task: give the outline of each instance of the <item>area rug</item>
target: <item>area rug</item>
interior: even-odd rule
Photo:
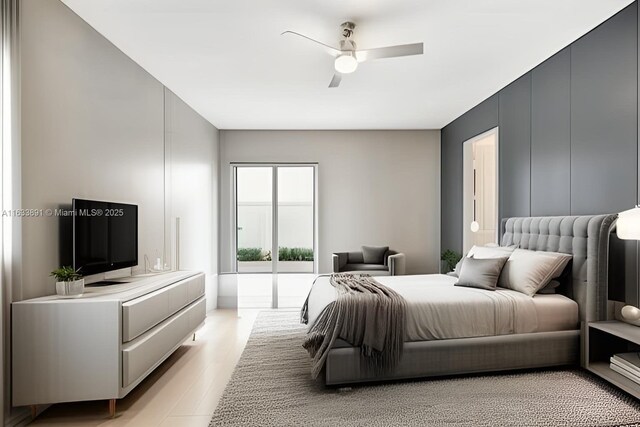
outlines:
[[[337,388],[331,388],[311,379],[309,357],[301,345],[307,327],[300,324],[298,311],[263,311],[258,316],[246,347],[211,420],[210,426],[415,426],[572,426],[619,426],[640,424],[640,404],[634,398],[581,370],[544,370],[505,374],[454,377]]]

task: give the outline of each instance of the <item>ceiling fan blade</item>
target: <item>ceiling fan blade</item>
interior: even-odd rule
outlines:
[[[356,50],[356,57],[359,62],[362,62],[376,59],[396,57],[415,55],[423,54],[423,43],[416,43],[414,44],[408,44],[377,48],[360,50]]]
[[[336,56],[342,53],[341,52],[340,50],[329,45],[299,33],[292,31],[287,30],[287,31],[282,32],[281,35],[290,34],[292,34],[303,38],[313,42],[320,45],[324,48],[326,52],[333,56]]]
[[[333,88],[338,87],[341,81],[342,75],[341,73],[336,72],[333,77],[328,87],[331,88]]]

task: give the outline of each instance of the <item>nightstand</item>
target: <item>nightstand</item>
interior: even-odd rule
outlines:
[[[640,327],[615,320],[608,321],[594,322],[589,323],[586,334],[586,369],[637,398],[640,398],[640,385],[618,373],[614,371],[610,368],[610,357],[616,353],[640,351]]]

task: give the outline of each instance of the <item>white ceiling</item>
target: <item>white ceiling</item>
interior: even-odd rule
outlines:
[[[439,129],[472,107],[628,5],[630,0],[229,0],[63,0],[69,7],[216,126],[222,129]],[[355,37],[360,48],[419,42],[425,42],[425,55],[363,63],[354,74],[345,76],[339,89],[326,88],[333,74],[333,60],[321,49],[303,39],[279,35],[283,30],[294,30],[336,46],[340,23],[352,19],[358,26]]]

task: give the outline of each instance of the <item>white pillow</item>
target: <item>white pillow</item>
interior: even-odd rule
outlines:
[[[505,264],[499,279],[498,286],[510,289],[532,296],[547,285],[551,280],[560,276],[572,257],[571,255],[562,253],[539,251],[535,251],[520,249],[515,249]]]
[[[498,258],[509,257],[514,251],[516,246],[508,246],[504,247],[500,246],[476,246],[474,245],[469,251],[466,256],[471,257],[472,256],[477,259],[483,259]]]
[[[454,271],[448,274],[452,276],[459,277],[463,260],[466,258],[472,257],[478,259],[488,259],[509,257],[516,247],[516,245],[503,247],[493,244],[489,244],[485,246],[478,246],[474,245],[469,251],[456,265]]]

